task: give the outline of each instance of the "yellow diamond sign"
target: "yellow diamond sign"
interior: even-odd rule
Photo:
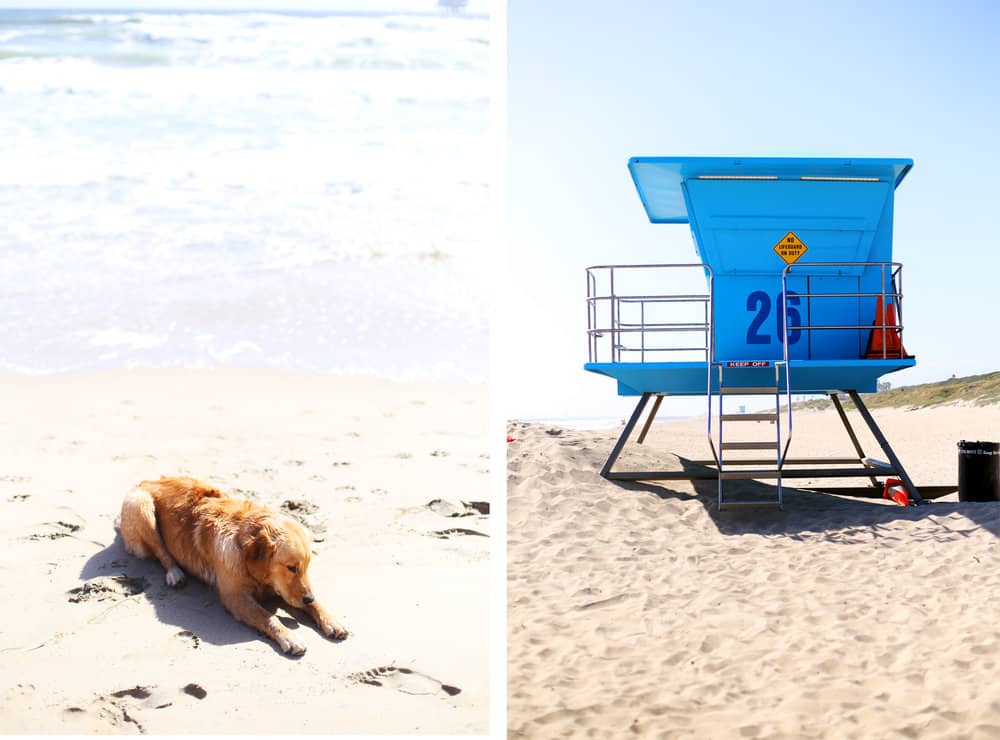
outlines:
[[[807,246],[792,232],[788,232],[774,247],[774,251],[788,264],[791,264],[798,260],[807,250]]]

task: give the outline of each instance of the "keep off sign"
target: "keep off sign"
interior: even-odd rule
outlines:
[[[787,264],[791,264],[798,260],[807,250],[806,246],[793,232],[789,232],[774,246],[774,250]]]

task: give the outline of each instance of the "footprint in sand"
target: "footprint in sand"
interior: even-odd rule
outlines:
[[[141,722],[135,717],[136,707],[125,699],[138,699],[144,704],[152,695],[152,687],[138,686],[113,692],[107,695],[98,695],[93,702],[95,714],[113,728],[127,728],[130,724],[141,734],[145,734],[146,730]],[[85,712],[79,707],[70,707],[65,711],[77,713]]]
[[[315,504],[306,500],[299,499],[297,500],[284,500],[280,506],[282,512],[304,525],[310,532],[314,542],[321,542],[325,540],[327,529],[325,522],[319,515],[319,507]]]
[[[137,685],[133,687],[96,695],[91,704],[91,712],[80,706],[71,706],[64,709],[64,713],[70,716],[82,716],[91,713],[106,723],[110,727],[119,731],[132,729],[140,734],[146,734],[146,729],[142,721],[148,716],[147,712],[166,709],[174,705],[177,695],[169,690],[159,689],[154,685]],[[207,691],[197,683],[190,683],[183,687],[180,691],[199,700],[205,699]]]
[[[481,515],[489,515],[490,511],[490,506],[489,502],[474,501],[470,502],[460,501],[456,503],[441,499],[434,499],[425,505],[426,508],[435,513],[445,517],[461,517]]]
[[[252,489],[236,488],[232,488],[231,490],[234,495],[251,500],[256,501],[260,501],[260,496],[258,492]]]
[[[443,539],[448,539],[457,536],[471,536],[488,537],[488,534],[474,530],[462,528],[449,528],[449,529],[434,531],[428,533],[432,536]]]
[[[315,504],[305,500],[284,500],[280,506],[281,510],[285,512],[294,518],[298,519],[303,517],[310,516],[318,512],[319,507]]]
[[[201,641],[199,637],[189,630],[183,630],[178,632],[173,636],[172,641],[176,644],[194,649],[198,649],[200,647]]]
[[[138,685],[132,688],[120,690],[112,693],[111,696],[118,698],[122,698],[126,696],[139,699],[147,699],[151,694],[150,687],[140,686]]]
[[[587,602],[575,608],[579,611],[581,611],[616,605],[632,597],[633,594],[629,593],[625,593],[603,599]]]
[[[106,722],[111,727],[117,729],[124,728],[128,725],[133,725],[139,734],[145,734],[145,728],[129,711],[130,708],[126,706],[121,702],[117,702],[106,698],[104,701],[99,701],[96,711],[97,716]]]
[[[85,518],[69,507],[61,506],[57,508],[59,520],[42,523],[49,530],[34,533],[28,536],[28,540],[36,541],[43,540],[53,540],[66,537],[74,537],[87,523]]]
[[[112,600],[121,600],[143,592],[148,588],[149,584],[144,578],[130,578],[124,575],[109,577],[99,577],[86,582],[81,586],[68,591],[68,602],[73,603]]]
[[[49,540],[53,540],[65,537],[70,537],[76,532],[81,529],[81,525],[63,521],[46,522],[44,526],[51,527],[50,531],[44,532],[39,532],[29,535],[27,539],[32,541]]]
[[[403,693],[418,695],[427,695],[444,694],[450,696],[454,696],[460,693],[461,689],[444,683],[428,675],[407,668],[392,666],[381,666],[359,673],[351,674],[348,678],[356,682],[372,686],[392,688]]]
[[[278,471],[273,468],[269,468],[254,469],[250,469],[244,472],[254,475],[256,475],[269,480],[273,480]],[[183,474],[188,475],[185,471]]]

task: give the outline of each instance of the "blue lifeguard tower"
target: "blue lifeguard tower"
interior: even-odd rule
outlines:
[[[651,223],[689,224],[699,262],[652,265],[604,265],[587,268],[588,361],[584,369],[616,379],[619,395],[641,397],[601,473],[612,480],[717,479],[719,507],[782,505],[781,478],[832,478],[867,477],[878,487],[876,476],[899,476],[915,504],[923,500],[858,394],[876,391],[879,377],[916,364],[902,347],[902,265],[891,258],[894,192],[914,163],[909,159],[662,157],[634,157],[627,165]],[[651,397],[656,399],[637,441],[641,444],[665,396],[708,396],[707,432],[712,459],[697,462],[696,470],[616,472],[612,469]],[[790,458],[793,394],[829,394],[858,455],[851,458]],[[882,462],[866,457],[839,399],[843,393],[850,397],[889,461]],[[775,499],[738,500],[726,495],[725,480],[776,480]],[[734,414],[724,401],[730,395],[765,395],[774,399],[773,411]],[[767,440],[737,440],[746,422],[770,422],[775,428]]]

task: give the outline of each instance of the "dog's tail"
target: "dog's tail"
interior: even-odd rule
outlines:
[[[117,514],[114,519],[113,525],[116,532],[121,532],[121,522],[122,514],[120,508]],[[132,489],[130,489],[126,498],[133,493],[141,489],[141,484],[132,487]]]

